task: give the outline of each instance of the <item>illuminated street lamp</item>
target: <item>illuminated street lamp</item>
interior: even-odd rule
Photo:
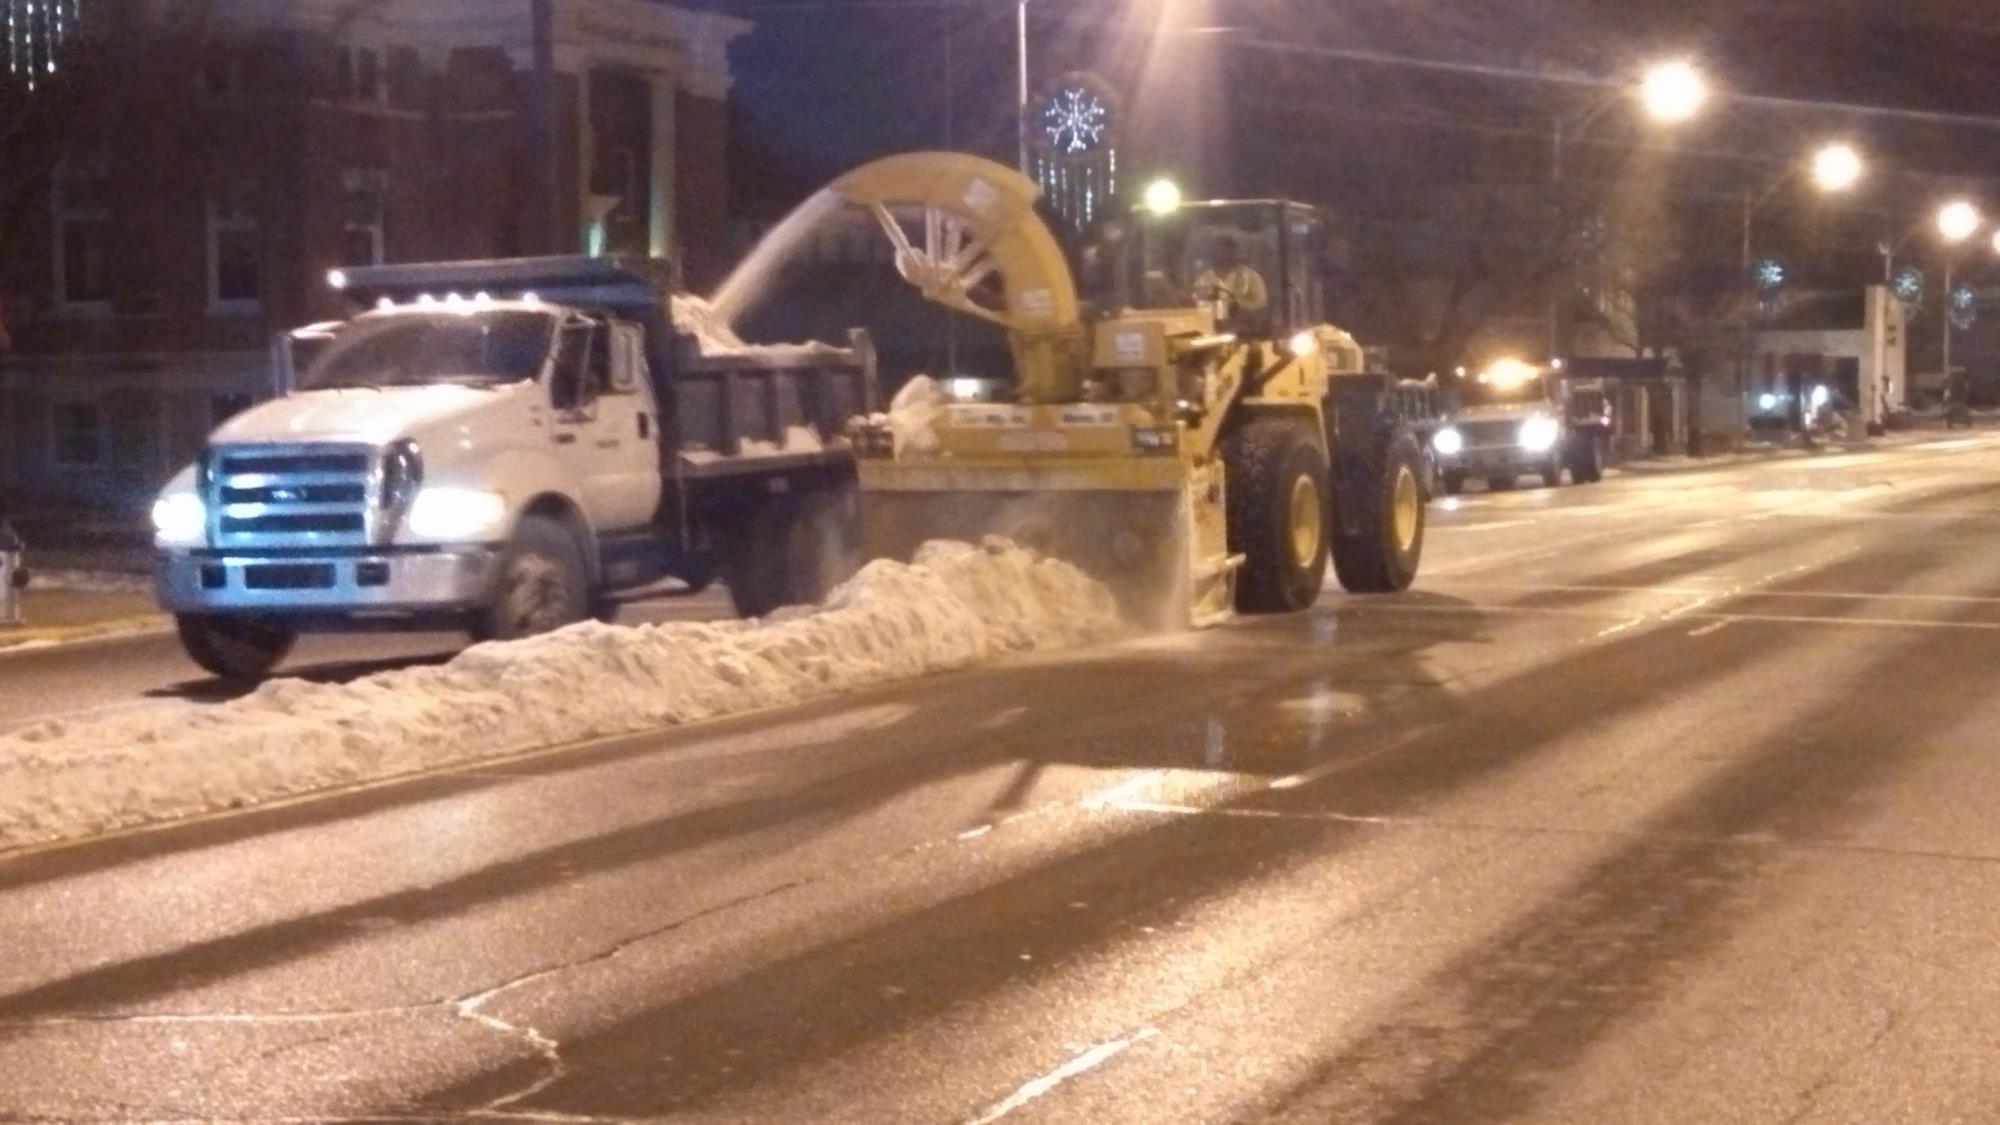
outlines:
[[[1956,247],[1972,237],[1983,224],[1982,215],[1976,206],[1966,200],[1955,200],[1942,205],[1936,216],[1937,228],[1945,242],[1944,280],[1941,307],[1942,337],[1942,372],[1948,396],[1953,393],[1951,353],[1953,332],[1952,303],[1955,297],[1953,276]],[[2000,236],[1996,236],[1995,248],[2000,248]]]
[[[1941,206],[1937,216],[1937,226],[1947,243],[1954,245],[1963,242],[1975,233],[1981,224],[1980,211],[1972,203],[1962,200],[1956,200]]]
[[[1146,210],[1158,216],[1168,215],[1179,209],[1183,200],[1182,191],[1172,179],[1161,178],[1152,182],[1145,188],[1143,196],[1143,205]]]
[[[1662,123],[1675,124],[1687,121],[1696,115],[1706,102],[1709,93],[1706,79],[1694,65],[1684,60],[1674,60],[1655,64],[1646,71],[1640,89],[1642,102],[1649,116]]]
[[[1863,176],[1864,165],[1860,156],[1852,146],[1842,143],[1833,143],[1824,146],[1815,153],[1812,164],[1812,180],[1821,191],[1840,192],[1853,188]]]
[[[1566,142],[1582,134],[1609,109],[1635,92],[1649,120],[1664,125],[1678,125],[1695,117],[1707,100],[1710,88],[1700,70],[1686,60],[1661,61],[1647,68],[1639,77],[1637,87],[1621,84],[1573,117],[1556,119],[1551,134],[1550,192],[1560,209]],[[1550,358],[1556,358],[1560,350],[1560,294],[1568,279],[1560,278],[1560,287],[1551,291],[1548,312],[1548,347]],[[1558,223],[1567,222],[1558,210]]]

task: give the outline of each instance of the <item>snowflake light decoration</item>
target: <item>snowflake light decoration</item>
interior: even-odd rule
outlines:
[[[1789,277],[1783,261],[1775,258],[1767,258],[1757,262],[1753,267],[1753,276],[1756,284],[1761,290],[1770,291],[1782,287]]]
[[[1924,277],[1921,271],[1914,267],[1906,266],[1895,274],[1890,287],[1896,298],[1906,306],[1916,308],[1922,304],[1924,293]]]
[[[1969,330],[1977,319],[1978,310],[1976,294],[1971,287],[1962,285],[1954,288],[1949,303],[1951,324],[1960,331]]]
[[[1061,88],[1048,98],[1042,109],[1042,129],[1047,142],[1060,155],[1073,156],[1092,152],[1105,142],[1110,128],[1111,110],[1103,98],[1087,87],[1072,85]]]

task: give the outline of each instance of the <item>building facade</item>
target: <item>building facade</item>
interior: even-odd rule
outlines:
[[[84,6],[74,40],[95,51],[96,71],[78,94],[76,125],[16,220],[0,270],[0,314],[12,349],[0,357],[0,482],[17,508],[134,514],[171,473],[193,457],[213,425],[269,392],[273,334],[342,311],[323,279],[340,265],[622,250],[671,256],[699,281],[715,275],[726,252],[728,47],[749,24],[649,0],[341,0],[156,0],[153,4]]]

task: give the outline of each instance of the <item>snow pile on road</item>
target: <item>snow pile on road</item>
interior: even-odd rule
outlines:
[[[154,587],[152,581],[148,576],[105,571],[73,570],[48,570],[30,567],[32,589],[72,592],[107,593],[150,593]]]
[[[785,611],[763,621],[621,627],[589,623],[521,642],[475,646],[444,666],[400,669],[341,685],[278,680],[237,701],[210,707],[176,703],[76,720],[50,720],[0,738],[0,848],[77,836],[598,737],[642,731],[818,698],[871,685],[969,666],[1005,655],[1102,641],[1124,631],[1109,591],[1077,569],[1002,540],[926,543],[912,564],[877,560],[833,593],[824,607]]]

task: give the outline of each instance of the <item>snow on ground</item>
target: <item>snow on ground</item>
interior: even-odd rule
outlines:
[[[103,571],[71,570],[67,569],[47,570],[30,566],[31,588],[41,590],[100,593],[149,593],[154,588],[151,579],[146,576]]]
[[[981,544],[931,542],[909,563],[874,561],[817,609],[784,611],[764,621],[622,627],[588,623],[527,641],[475,646],[444,666],[400,669],[341,685],[278,680],[239,700],[213,706],[169,702],[87,718],[43,721],[0,738],[0,848],[64,839],[603,736],[638,732],[818,698],[871,685],[974,665],[1000,656],[1100,642],[1124,631],[1109,591],[1077,569],[999,539]]]

